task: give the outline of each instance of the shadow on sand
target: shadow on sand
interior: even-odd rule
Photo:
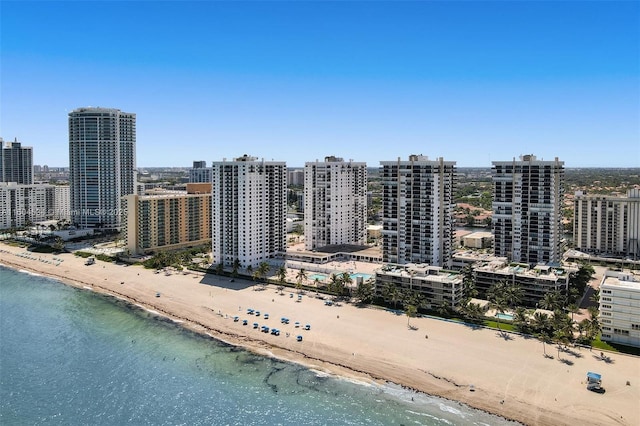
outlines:
[[[514,338],[511,334],[501,330],[496,333],[496,336],[501,338],[506,341],[514,340]]]
[[[256,285],[253,281],[239,278],[237,277],[234,278],[217,275],[209,274],[205,274],[200,281],[201,284],[207,285],[214,286],[227,289],[236,291],[245,289],[250,288]],[[257,285],[256,288],[260,288]]]
[[[610,357],[605,355],[602,353],[599,355],[593,355],[593,358],[600,360],[608,364],[613,364],[615,361],[611,358]]]

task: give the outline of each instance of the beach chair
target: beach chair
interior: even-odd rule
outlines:
[[[303,339],[301,335],[299,335],[296,337],[297,341],[302,341],[302,339]]]
[[[304,328],[306,330],[310,330],[310,326],[311,328],[310,324],[306,324]]]

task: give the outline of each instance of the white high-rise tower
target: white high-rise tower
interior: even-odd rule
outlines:
[[[245,155],[230,161],[214,162],[211,167],[212,181],[212,250],[213,264],[221,264],[231,266],[238,261],[241,267],[255,267],[264,261],[286,252],[286,210],[287,170],[285,162],[269,162]]]
[[[366,243],[367,231],[367,174],[366,163],[362,162],[345,161],[341,158],[330,156],[323,162],[318,161],[305,163],[304,176],[304,221],[305,249],[310,250],[331,245],[347,244],[352,245],[362,245]]]

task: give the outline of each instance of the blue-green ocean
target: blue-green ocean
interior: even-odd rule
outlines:
[[[397,386],[373,386],[324,375],[296,365],[260,356],[190,332],[171,322],[125,304],[116,299],[67,286],[48,278],[0,267],[0,425],[15,425],[505,425],[513,423],[454,402],[414,393]]]

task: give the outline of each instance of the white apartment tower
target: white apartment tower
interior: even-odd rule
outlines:
[[[136,114],[122,112],[117,109],[87,107],[77,109],[69,113],[69,145],[71,222],[80,227],[100,227],[114,229],[120,229],[121,211],[121,197],[136,193]]]
[[[612,255],[629,257],[635,260],[640,259],[640,189],[629,189],[626,197],[598,195],[587,195],[577,191],[574,201],[574,245],[578,250],[598,254],[602,253]]]
[[[434,161],[423,155],[411,155],[407,161],[382,161],[380,173],[383,195],[382,199],[383,209],[383,262],[402,264],[414,263],[419,264],[426,263],[433,266],[451,267],[454,241],[453,195],[456,183],[456,163],[452,161],[444,161],[442,157]]]
[[[221,264],[232,267],[236,260],[245,268],[249,266],[255,267],[268,259],[273,258],[286,252],[286,210],[287,170],[285,162],[269,162],[245,155],[232,161],[212,162],[212,250],[213,264]]]
[[[561,260],[563,248],[562,210],[564,191],[564,162],[559,161],[557,157],[552,161],[539,160],[533,155],[522,155],[519,161],[492,161],[493,199],[492,204],[493,214],[492,218],[494,235],[494,255],[507,257],[509,261],[531,264],[558,264]]]
[[[33,151],[32,147],[23,147],[17,140],[5,143],[0,137],[0,182],[14,182],[20,184],[33,184]]]
[[[366,163],[362,162],[345,161],[341,158],[329,156],[322,162],[317,161],[305,163],[304,174],[304,225],[305,247],[308,251],[327,246],[345,244],[354,245],[362,245],[366,243],[367,237],[367,174]]]

